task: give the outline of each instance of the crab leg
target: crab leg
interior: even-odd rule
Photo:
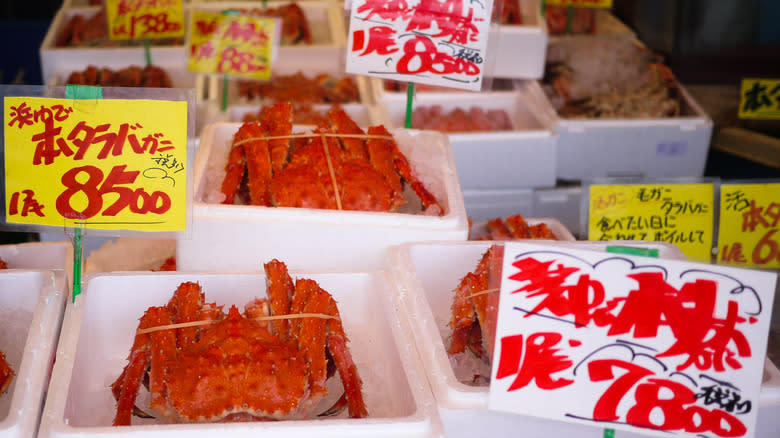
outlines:
[[[415,176],[407,159],[398,149],[394,141],[382,139],[368,139],[367,144],[372,165],[389,178],[396,179],[388,175],[400,174],[411,186],[420,199],[424,208],[435,214],[443,214],[443,208],[432,194],[426,189],[421,181]],[[368,134],[373,135],[390,136],[390,134],[383,125],[369,127]],[[377,162],[380,158],[383,163],[375,162],[374,154],[378,154]],[[392,163],[392,171],[388,169],[390,167],[389,163]],[[388,155],[392,160],[387,162]],[[395,188],[395,181],[393,185]]]
[[[232,147],[228,158],[228,162],[225,169],[226,175],[222,182],[221,191],[225,196],[225,200],[222,201],[223,204],[233,204],[246,169],[245,150],[243,145],[237,145]]]
[[[292,105],[288,102],[277,102],[271,108],[268,115],[265,120],[268,127],[270,136],[280,136],[289,135],[292,131]],[[277,172],[285,166],[290,145],[290,139],[273,139],[269,141],[269,150],[271,165],[273,172]]]
[[[0,351],[0,393],[2,393],[6,390],[12,379],[15,374],[6,360],[4,354]]]
[[[346,113],[342,108],[337,107],[328,112],[328,117],[333,127],[337,133],[348,134],[355,134],[364,135],[365,133]],[[362,162],[368,162],[368,152],[366,148],[365,140],[358,138],[342,137],[340,140],[348,156]]]
[[[270,310],[271,314],[280,315],[290,314],[291,300],[295,291],[295,287],[284,263],[276,259],[264,264],[266,276],[266,288],[268,297],[270,301]],[[290,320],[279,320],[271,323],[274,332],[279,334],[282,340],[286,340],[290,338]]]

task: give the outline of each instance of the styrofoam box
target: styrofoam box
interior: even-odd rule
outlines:
[[[464,190],[532,187],[550,187],[556,184],[557,137],[552,131],[552,124],[545,124],[544,120],[537,118],[533,108],[528,102],[525,88],[513,91],[472,93],[418,93],[414,102],[415,106],[441,105],[443,111],[447,112],[459,107],[467,111],[473,105],[486,110],[505,110],[513,126],[511,131],[448,133],[461,186]],[[399,99],[385,99],[381,104],[386,108],[390,125],[396,127],[404,126],[406,114],[406,102]]]
[[[341,10],[335,3],[327,1],[305,1],[297,3],[303,11],[307,19],[312,40],[312,44],[279,45],[273,61],[272,73],[288,64],[304,65],[311,70],[335,68],[344,64],[346,39],[343,14]],[[215,2],[194,2],[188,8],[213,12],[220,12],[226,9],[263,9],[263,4],[256,1],[219,1]],[[292,0],[266,1],[268,9],[292,3]]]
[[[339,105],[350,117],[356,123],[360,126],[364,127],[381,124],[383,120],[379,108],[374,105],[356,104],[343,104]],[[235,105],[228,108],[229,116],[227,121],[232,122],[242,122],[244,118],[247,114],[258,113],[262,105]],[[312,110],[322,113],[326,113],[331,108],[331,104],[315,104],[311,106]]]
[[[240,123],[218,123],[205,128],[196,158],[194,171],[195,179],[191,237],[177,239],[177,267],[184,270],[253,269],[259,261],[273,256],[282,259],[292,268],[365,270],[383,268],[387,246],[409,241],[432,240],[467,240],[468,223],[447,137],[436,132],[399,129],[390,131],[398,145],[423,183],[444,207],[444,216],[400,213],[328,210],[302,208],[223,205],[213,197],[220,188],[232,138]],[[293,131],[303,131],[294,126]]]
[[[102,272],[148,270],[156,270],[170,257],[176,257],[176,239],[116,237],[116,239],[107,241],[87,257],[85,272],[90,274]]]
[[[404,312],[415,334],[415,340],[435,396],[448,438],[484,436],[499,437],[514,437],[522,430],[522,436],[544,438],[552,436],[602,437],[605,429],[488,410],[489,387],[470,386],[457,381],[445,348],[445,343],[450,331],[448,326],[453,290],[464,275],[474,270],[482,255],[495,242],[485,241],[463,242],[425,242],[407,243],[392,247],[389,251],[390,266],[401,290],[405,292],[401,297]],[[772,378],[765,381],[762,387],[757,436],[763,438],[776,438],[776,425],[780,404],[776,403],[779,376],[772,373]],[[602,251],[609,245],[619,245],[658,249],[660,258],[685,260],[685,256],[676,246],[663,242],[614,241],[610,242],[563,242],[543,241],[544,245],[565,246],[569,248]],[[620,436],[640,438],[644,435],[619,431]]]
[[[538,79],[543,77],[548,37],[547,27],[540,13],[540,0],[520,1],[519,3],[523,25],[497,25],[497,31],[490,31],[488,42],[487,63],[493,62],[492,71],[488,64],[484,74],[496,77],[505,78]]]
[[[93,7],[73,8],[61,7],[55,16],[40,47],[40,55],[42,76],[46,82],[56,73],[84,70],[89,65],[112,68],[123,67],[130,65],[146,65],[145,51],[142,43],[132,46],[104,47],[55,47],[56,40],[60,32],[71,17],[79,14],[88,18],[99,12],[101,7]],[[167,70],[176,68],[180,69],[187,65],[188,53],[184,44],[167,46],[155,45],[150,46],[150,53],[152,64]],[[185,22],[188,21],[187,12],[185,8]]]
[[[8,269],[22,269],[35,270],[39,269],[56,270],[64,270],[68,271],[72,265],[73,257],[73,252],[72,245],[68,242],[34,242],[4,245],[0,245],[0,256],[7,264]]]
[[[576,241],[575,237],[569,231],[561,222],[554,218],[524,218],[528,225],[535,225],[543,223],[551,230],[556,237],[558,241]],[[470,239],[475,240],[477,239],[479,235],[487,235],[486,227],[488,222],[475,222],[470,229]]]
[[[335,417],[314,420],[195,424],[159,424],[158,420],[133,418],[133,426],[111,427],[116,407],[109,385],[118,377],[124,367],[140,317],[149,306],[162,306],[168,301],[179,284],[185,281],[196,281],[202,285],[207,301],[227,305],[235,304],[241,308],[254,297],[265,297],[265,276],[260,270],[249,272],[215,273],[120,273],[92,276],[87,279],[86,293],[79,296],[67,310],[50,391],[41,424],[39,437],[97,437],[118,436],[169,437],[175,435],[194,437],[230,436],[235,437],[297,437],[306,436],[329,437],[442,437],[442,427],[422,368],[413,346],[408,340],[413,337],[407,325],[401,323],[397,315],[398,291],[392,277],[384,272],[343,272],[313,273],[290,271],[292,278],[311,278],[332,295],[338,304],[342,323],[350,341],[348,345],[363,383],[363,392],[369,414],[365,419],[348,419],[346,411]],[[258,269],[268,260],[257,260]]]
[[[681,109],[683,116],[667,118],[647,119],[560,119],[537,82],[523,82],[517,84],[524,86],[534,101],[539,115],[549,121],[554,120],[552,124],[558,136],[557,177],[561,179],[577,180],[599,177],[631,176],[642,177],[694,177],[703,175],[713,127],[711,119],[680,84],[682,99]]]
[[[12,270],[0,272],[0,308],[2,312],[0,319],[0,347],[15,374],[5,394],[0,397],[0,436],[5,438],[20,437],[34,437],[37,431],[53,362],[65,305],[66,276],[63,270]]]

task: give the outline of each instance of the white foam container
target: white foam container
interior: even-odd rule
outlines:
[[[556,237],[558,241],[575,241],[576,239],[568,229],[558,220],[554,218],[524,218],[524,219],[528,225],[536,225],[543,223],[551,230]],[[487,228],[487,222],[475,222],[470,229],[470,240],[476,240],[480,234],[487,235],[486,226]],[[507,216],[495,216],[498,217],[504,218]]]
[[[504,24],[492,27],[498,30],[489,32],[488,47],[488,56],[493,64],[491,70],[489,65],[484,73],[492,77],[526,79],[540,79],[543,75],[546,55],[548,36],[547,26],[541,16],[539,0],[521,1],[519,5],[523,25],[512,25]]]
[[[350,340],[349,347],[361,378],[369,417],[362,419],[348,419],[345,411],[336,417],[315,420],[196,424],[158,424],[156,420],[133,419],[133,426],[111,427],[116,407],[109,385],[123,369],[140,317],[147,307],[166,304],[182,281],[197,281],[203,286],[207,301],[225,305],[236,304],[241,308],[253,298],[265,296],[265,274],[256,270],[251,272],[213,273],[114,273],[87,277],[86,291],[67,310],[49,395],[40,427],[39,437],[158,437],[187,436],[192,438],[221,436],[242,437],[297,437],[306,436],[329,437],[442,437],[442,427],[435,404],[413,344],[407,341],[414,336],[397,316],[398,291],[391,275],[380,272],[289,272],[293,278],[311,278],[332,294],[338,303],[343,325]],[[259,269],[264,260],[256,260]]]
[[[418,106],[440,105],[445,113],[459,107],[467,111],[469,107],[476,106],[488,110],[505,110],[512,124],[512,130],[503,131],[452,133],[448,134],[461,186],[464,190],[499,189],[555,186],[558,155],[557,136],[553,133],[551,121],[536,117],[533,106],[528,103],[526,86],[520,85],[518,90],[474,93],[447,93],[429,92],[416,94],[413,105]],[[399,127],[404,126],[406,114],[406,99],[388,95],[381,102],[388,114],[390,126]]]
[[[88,65],[93,65],[115,69],[132,65],[146,66],[145,50],[141,41],[132,46],[106,47],[56,47],[55,42],[60,32],[70,18],[76,15],[82,15],[87,18],[92,16],[100,10],[101,6],[92,7],[64,7],[60,8],[51,23],[39,50],[42,76],[44,81],[48,81],[53,75],[67,72],[84,70]],[[186,47],[183,43],[178,45],[150,45],[150,55],[152,64],[167,70],[172,69],[181,69],[187,65],[188,57]],[[188,13],[185,7],[185,22],[188,22]]]
[[[73,259],[73,250],[70,242],[60,241],[62,242],[34,242],[4,245],[0,245],[0,256],[7,264],[8,269],[29,269],[38,270],[40,269],[69,270],[72,265]]]
[[[399,284],[404,313],[415,333],[415,340],[430,382],[448,438],[481,436],[502,437],[516,437],[520,430],[523,437],[545,437],[556,436],[603,437],[603,428],[585,426],[487,410],[489,388],[465,385],[457,380],[446,351],[445,343],[450,331],[448,325],[453,289],[465,274],[474,270],[482,255],[495,241],[471,241],[466,242],[416,242],[403,244],[390,248],[388,255],[391,269]],[[608,244],[657,249],[661,258],[684,260],[685,256],[676,246],[662,242],[637,242],[633,241],[591,242],[587,241],[567,242],[544,241],[543,245],[553,245],[581,249],[603,251]],[[627,434],[621,431],[618,436],[642,436],[639,434]]]
[[[650,119],[568,119],[559,118],[537,81],[522,84],[528,91],[540,116],[551,122],[558,137],[557,178],[573,180],[601,177],[630,176],[645,177],[694,177],[703,175],[710,144],[713,126],[712,120],[680,84],[683,113],[691,115],[677,117]]]
[[[271,69],[275,72],[287,65],[304,65],[307,70],[328,69],[336,68],[344,64],[346,39],[344,20],[341,9],[335,3],[328,1],[301,1],[296,3],[300,6],[308,21],[312,44],[279,45]],[[263,9],[263,4],[256,1],[226,1],[204,2],[191,2],[187,8],[213,12],[220,12],[226,9]],[[269,0],[266,7],[271,8],[292,3],[292,0]],[[221,75],[214,79],[221,80]]]
[[[340,106],[350,117],[356,123],[360,126],[364,127],[381,124],[384,119],[380,109],[374,105],[354,103],[355,104],[341,104]],[[228,110],[228,122],[242,122],[244,118],[247,114],[258,113],[262,105],[233,105]],[[325,113],[331,108],[331,104],[313,104],[310,108],[321,113]]]
[[[6,359],[15,373],[6,393],[0,396],[0,438],[23,438],[36,436],[48,386],[65,305],[68,278],[63,270],[28,270],[12,269],[0,272],[0,307],[2,314],[0,321],[0,348],[4,351]]]
[[[444,216],[431,216],[418,214],[310,209],[303,208],[226,205],[210,203],[208,195],[220,187],[232,138],[240,123],[217,123],[207,127],[203,134],[194,169],[195,181],[191,233],[191,238],[180,238],[177,242],[177,267],[182,270],[254,269],[259,261],[275,257],[284,260],[290,268],[368,270],[384,267],[387,246],[409,241],[432,240],[466,240],[468,233],[467,219],[447,137],[436,132],[399,129],[390,131],[422,182],[444,207]]]

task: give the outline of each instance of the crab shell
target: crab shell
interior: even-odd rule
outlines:
[[[265,265],[267,280],[268,299],[258,299],[248,304],[243,315],[233,305],[225,316],[220,306],[204,302],[204,296],[198,283],[187,282],[181,284],[167,305],[149,308],[141,319],[127,365],[111,388],[118,404],[114,425],[129,425],[139,387],[148,370],[150,398],[149,409],[168,422],[203,422],[300,419],[310,417],[315,406],[328,393],[325,384],[328,374],[328,355],[333,358],[346,391],[335,407],[347,406],[351,417],[365,417],[367,413],[361,390],[362,383],[348,349],[335,300],[312,280],[301,279],[293,283],[283,262],[273,260]],[[264,322],[254,318],[271,315],[320,314],[331,318],[312,317]],[[191,327],[164,328],[147,333],[141,329],[166,326],[200,320],[207,323]]]
[[[493,348],[495,340],[500,286],[504,249],[502,245],[491,245],[482,257],[475,271],[466,274],[455,289],[455,294],[451,308],[451,318],[448,324],[452,330],[450,341],[447,351],[452,355],[465,352],[467,348],[489,364],[492,363]]]

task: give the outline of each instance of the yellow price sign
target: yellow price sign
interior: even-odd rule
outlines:
[[[106,0],[106,10],[108,26],[108,33],[111,40],[152,39],[182,37],[185,35],[184,16],[182,0]]]
[[[718,236],[718,263],[747,267],[780,268],[780,183],[729,184],[721,186],[720,213]]]
[[[578,7],[603,8],[612,8],[612,0],[548,0],[545,2],[549,5],[571,6]]]
[[[711,183],[687,184],[590,185],[589,195],[588,239],[605,241],[614,240],[628,240],[661,241],[676,245],[686,256],[693,260],[710,262],[713,238],[714,204],[714,189]]]
[[[744,78],[741,84],[738,117],[748,119],[780,119],[780,79],[770,79]]]
[[[7,223],[68,227],[83,226],[87,228],[108,230],[125,229],[144,231],[178,231],[186,229],[187,171],[187,101],[171,101],[106,99],[82,100],[30,97],[4,97],[5,207]]]
[[[276,18],[232,15],[194,10],[191,14],[189,62],[188,70],[204,73],[217,73],[263,80],[270,80],[272,56],[276,39]]]

